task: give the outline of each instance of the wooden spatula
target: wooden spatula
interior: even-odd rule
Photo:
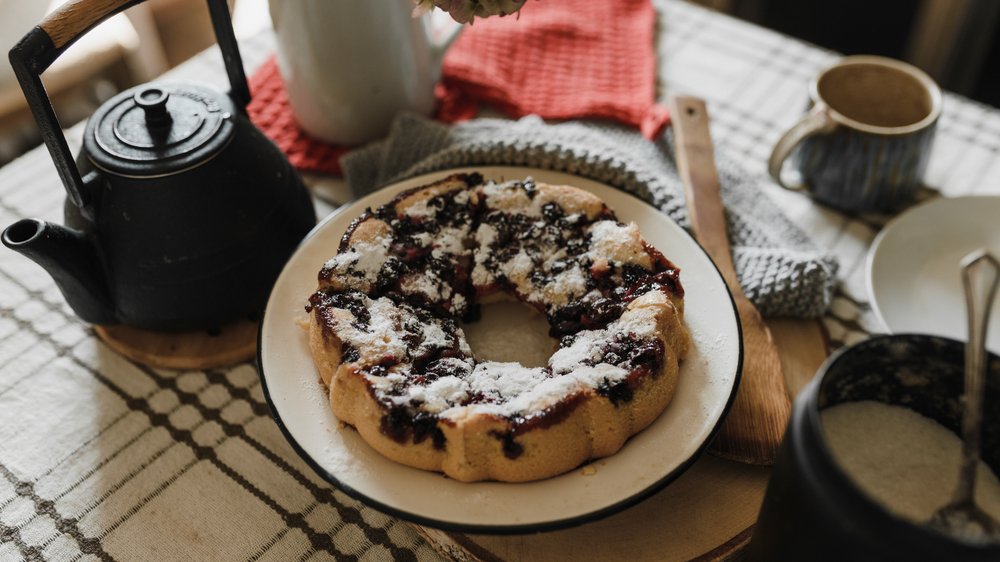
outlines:
[[[688,211],[695,236],[716,264],[733,295],[742,328],[744,351],[742,378],[734,403],[709,450],[719,456],[741,462],[756,464],[773,464],[791,409],[778,352],[768,328],[757,310],[742,292],[733,264],[709,130],[709,120],[704,101],[693,97],[675,96],[670,99],[671,120],[675,135],[677,165],[684,185]]]

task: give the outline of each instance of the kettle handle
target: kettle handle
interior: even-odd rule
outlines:
[[[77,40],[103,21],[132,6],[139,4],[144,0],[68,0],[24,36],[9,52],[9,59],[31,111],[39,127],[41,136],[47,147],[71,201],[88,215],[91,199],[78,170],[40,77],[43,72]],[[241,111],[249,103],[250,95],[226,0],[207,0],[215,34],[222,54],[232,90],[230,94]]]

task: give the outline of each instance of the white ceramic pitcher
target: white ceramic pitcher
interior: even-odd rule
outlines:
[[[412,17],[413,4],[411,0],[270,0],[270,12],[278,43],[278,64],[287,89],[293,114],[304,131],[317,138],[331,143],[351,145],[372,141],[386,134],[395,115],[403,110],[429,115],[434,107],[434,88],[440,77],[444,52],[463,27],[453,22],[436,38],[428,16],[417,18]]]

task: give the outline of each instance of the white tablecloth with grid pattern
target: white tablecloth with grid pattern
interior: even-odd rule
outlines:
[[[20,255],[3,249],[0,253],[0,560],[35,559],[76,560],[324,560],[433,560],[439,556],[409,525],[363,506],[321,480],[293,452],[269,417],[253,363],[212,371],[183,372],[163,371],[137,365],[113,353],[70,311],[48,275]],[[806,83],[838,55],[761,28],[677,1],[656,1],[660,14],[660,94],[689,93],[707,99],[716,149],[740,158],[749,172],[763,176],[770,147],[806,106]],[[886,217],[848,218],[767,182],[766,193],[822,247],[830,248],[841,261],[841,286],[824,322],[835,347],[860,341],[880,329],[868,303],[864,280],[864,256]],[[1000,110],[948,94],[926,182],[930,188],[924,197],[1000,193]],[[0,227],[27,216],[60,222],[63,190],[43,147],[0,169]],[[224,85],[219,56],[209,51],[171,74]],[[273,50],[273,38],[267,33],[243,44],[246,67],[251,70]],[[81,125],[70,130],[71,146],[78,147]]]

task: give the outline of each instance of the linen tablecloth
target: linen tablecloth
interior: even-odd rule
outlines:
[[[225,369],[190,372],[163,371],[139,366],[113,353],[71,313],[48,276],[22,256],[0,248],[0,560],[185,560],[432,560],[440,557],[409,525],[357,503],[321,480],[293,453],[268,414],[252,362]],[[659,41],[661,94],[682,92],[707,98],[716,148],[741,161],[748,172],[763,178],[770,147],[806,106],[806,82],[838,55],[679,1],[656,1],[662,16]],[[864,288],[864,255],[886,217],[849,218],[764,181],[766,194],[821,247],[830,249],[840,261],[839,282],[831,309],[823,319],[834,346],[856,342],[879,330]],[[926,182],[941,195],[999,194],[1000,111],[948,94]],[[0,226],[27,216],[60,222],[63,190],[43,147],[0,169]],[[219,55],[210,51],[176,71],[173,75],[224,85]],[[274,46],[269,34],[242,44],[248,70],[261,63]],[[80,125],[70,134],[73,147],[79,146]]]

